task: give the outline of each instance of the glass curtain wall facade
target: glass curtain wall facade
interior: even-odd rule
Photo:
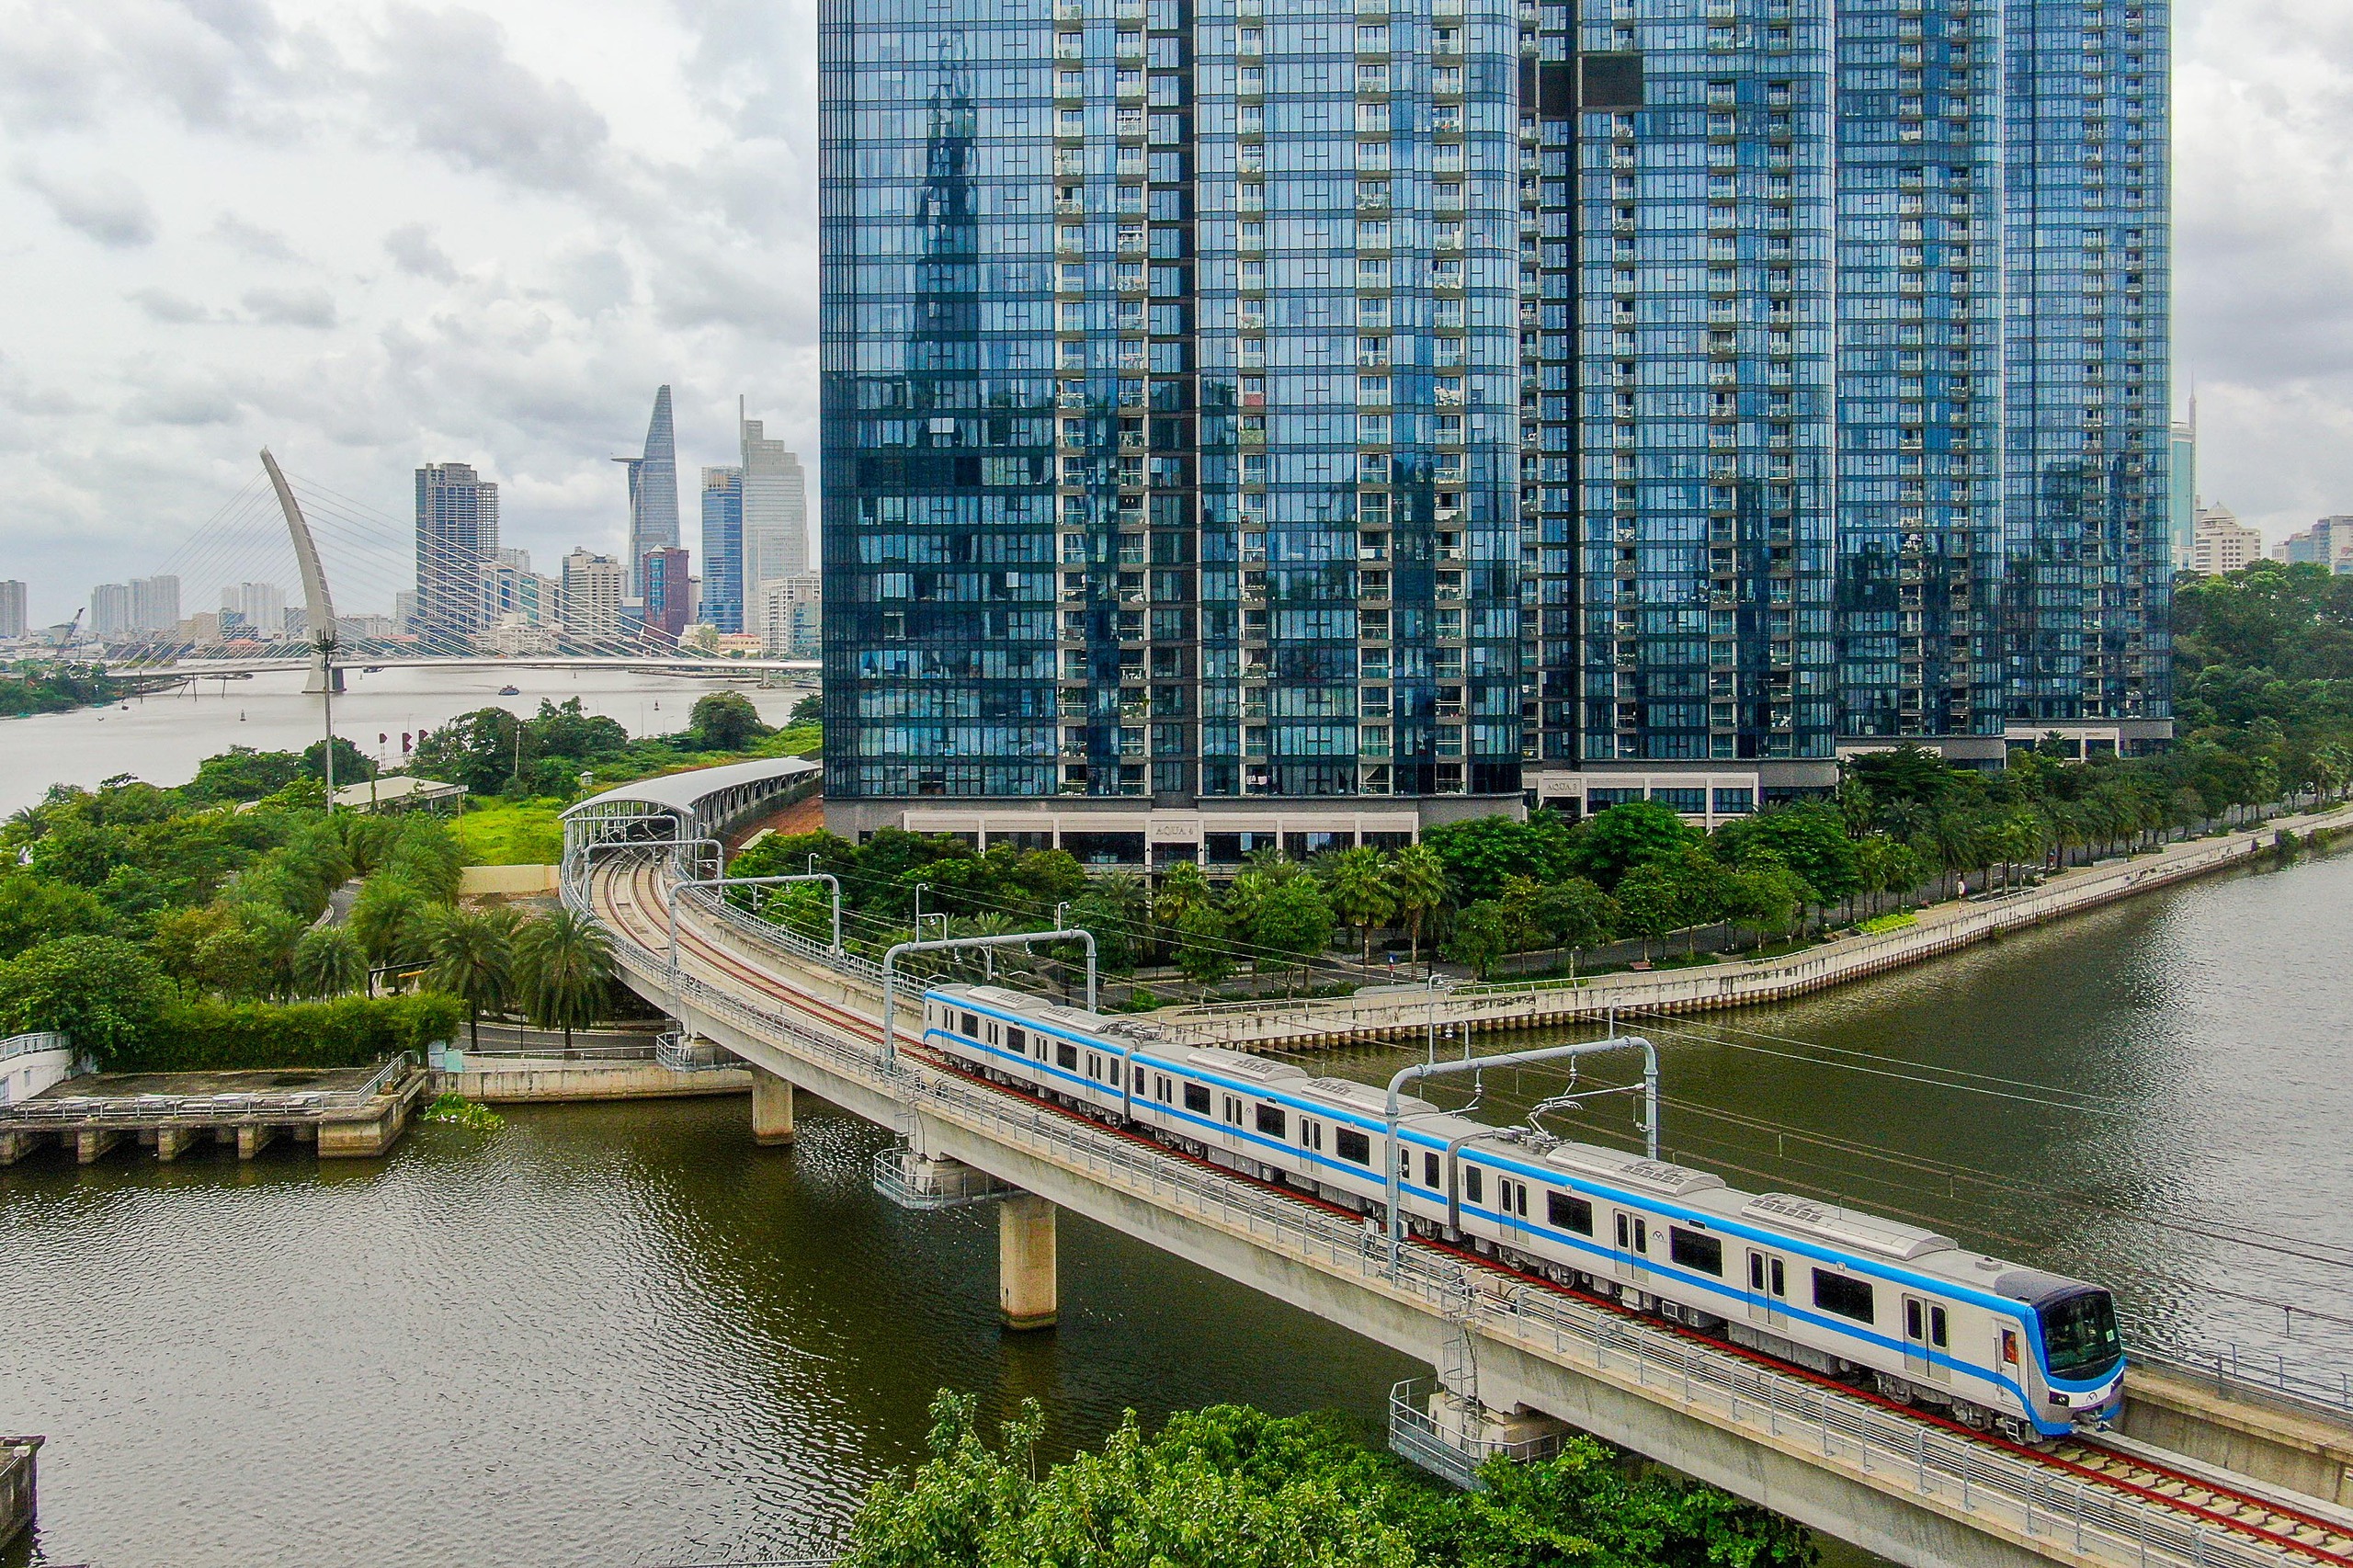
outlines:
[[[2000,756],[2006,719],[2000,653],[2003,271],[2002,8],[1988,0],[1842,0],[1838,22],[1839,603],[1841,733],[1861,741],[1935,740],[1950,752]]]
[[[2171,714],[2169,610],[2170,279],[2169,6],[2165,0],[2005,0],[2008,187],[2004,241],[2009,295],[2005,517],[2007,706],[2013,734],[2031,739],[2052,725],[2126,722],[2128,743],[2161,735]]]
[[[1551,330],[1563,287],[1546,271],[1532,324],[1524,275],[1521,351],[1540,425],[1544,480],[1531,494],[1544,631],[1537,687],[1546,757],[1641,764],[1770,763],[1784,787],[1823,782],[1834,752],[1832,178],[1828,151],[1833,85],[1828,0],[1695,6],[1643,0],[1586,0],[1573,35],[1564,6],[1543,7],[1550,25],[1531,32],[1540,150],[1523,148],[1523,268],[1575,244],[1574,340]],[[1547,113],[1547,83],[1574,37],[1574,116]],[[1574,536],[1574,585],[1560,579]],[[1552,97],[1565,108],[1573,83],[1563,75]],[[1578,600],[1577,617],[1553,611],[1552,600]],[[1551,482],[1574,466],[1574,493]],[[1572,403],[1574,426],[1552,423]]]
[[[705,466],[701,472],[701,542],[703,568],[699,619],[722,633],[745,631],[745,470],[732,466]]]
[[[1514,265],[1511,229],[1516,31],[1501,0],[1329,1],[1267,13],[1260,0],[829,0],[822,22],[824,603],[829,799],[1129,797],[1158,804],[1468,793],[1516,797],[1520,782]]]

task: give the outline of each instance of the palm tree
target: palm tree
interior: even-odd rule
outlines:
[[[1388,858],[1379,848],[1359,846],[1342,850],[1327,858],[1321,868],[1330,903],[1342,923],[1358,928],[1362,938],[1363,964],[1370,968],[1370,949],[1373,932],[1394,915],[1398,901],[1390,879]]]
[[[513,939],[516,992],[529,1017],[541,1028],[563,1028],[568,1055],[573,1029],[595,1024],[606,998],[614,969],[607,938],[599,926],[571,911],[561,908],[520,926]]]
[[[513,987],[515,921],[504,913],[476,913],[452,908],[437,912],[425,923],[424,944],[429,963],[422,979],[427,987],[457,997],[468,1005],[471,1049],[479,1050],[479,1016],[485,1007],[495,1007],[506,1000]]]
[[[380,968],[415,955],[430,904],[423,893],[396,876],[380,875],[371,878],[354,903],[348,925],[372,964]]]
[[[1449,887],[1445,866],[1435,852],[1420,843],[1399,849],[1392,858],[1389,880],[1396,913],[1405,920],[1414,961],[1418,962],[1418,949],[1425,920],[1436,914],[1447,901]]]
[[[304,932],[294,952],[294,975],[301,994],[324,999],[347,994],[364,985],[368,972],[367,958],[348,928],[338,926],[320,926]]]

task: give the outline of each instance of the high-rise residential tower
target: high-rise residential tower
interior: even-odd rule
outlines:
[[[166,632],[176,630],[180,619],[180,581],[176,575],[162,574],[149,578],[134,579],[130,583],[132,627],[140,631]]]
[[[743,551],[745,602],[759,583],[769,579],[802,575],[810,571],[808,519],[804,477],[798,456],[780,440],[766,437],[763,422],[744,417],[739,401],[739,434],[742,472]]]
[[[745,470],[735,465],[702,468],[701,509],[701,540],[703,573],[699,619],[722,633],[745,631]]]
[[[945,0],[922,20],[851,0],[821,27],[824,527],[830,808],[840,824],[1042,833],[1120,858],[1355,838],[1521,801],[1587,810],[1645,797],[1708,820],[1828,790],[1842,751],[1920,741],[1982,766],[2050,727],[2130,750],[2165,732],[2166,83],[2163,0],[1319,0],[1270,14],[1261,0]]]
[[[676,444],[670,386],[663,385],[657,391],[642,456],[613,460],[626,465],[630,514],[628,562],[632,591],[642,594],[642,585],[635,574],[648,551],[677,546],[681,541],[676,460]]]
[[[131,586],[120,584],[100,584],[92,588],[88,610],[88,629],[92,635],[100,638],[120,638],[132,631],[135,626]]]
[[[22,639],[27,633],[27,585],[20,580],[0,581],[0,642]]]
[[[2198,504],[2196,484],[2198,433],[2196,402],[2192,396],[2188,421],[2177,421],[2171,426],[2169,483],[2169,528],[2172,568],[2177,571],[2188,569],[2194,554]]]
[[[415,530],[416,608],[412,630],[436,652],[470,653],[472,634],[483,624],[480,574],[483,566],[496,562],[498,551],[498,486],[481,478],[470,464],[427,464],[415,471]]]

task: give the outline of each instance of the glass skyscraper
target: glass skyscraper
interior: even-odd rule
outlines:
[[[1339,842],[1529,800],[1591,809],[1644,794],[1699,816],[1734,813],[1832,785],[1839,748],[1919,739],[1991,761],[2030,708],[2035,722],[2163,714],[2162,597],[2136,507],[2164,493],[2164,445],[2130,458],[2126,416],[2165,419],[2163,16],[2080,0],[832,0],[822,16],[824,513],[828,797],[839,822],[1095,837],[1131,860],[1163,843]],[[2022,128],[2094,137],[2019,187]]]
[[[702,469],[701,514],[702,580],[699,619],[722,633],[745,631],[745,470],[732,466],[707,466]]]

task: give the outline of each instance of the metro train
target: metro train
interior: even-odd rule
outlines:
[[[1406,1096],[1397,1129],[1401,1204],[1410,1232],[1833,1377],[1868,1382],[1887,1398],[1933,1408],[1970,1426],[2039,1444],[2120,1413],[2126,1358],[2109,1290],[1965,1251],[1942,1234],[1796,1195],[1736,1191],[1712,1174],[1524,1128],[1497,1128]],[[925,993],[924,1040],[933,1049],[994,1081],[1018,1087],[1237,1172],[1387,1221],[1389,1137],[1383,1090],[1245,1052],[1165,1044],[1148,1021],[1104,1017],[995,985],[940,984]]]

